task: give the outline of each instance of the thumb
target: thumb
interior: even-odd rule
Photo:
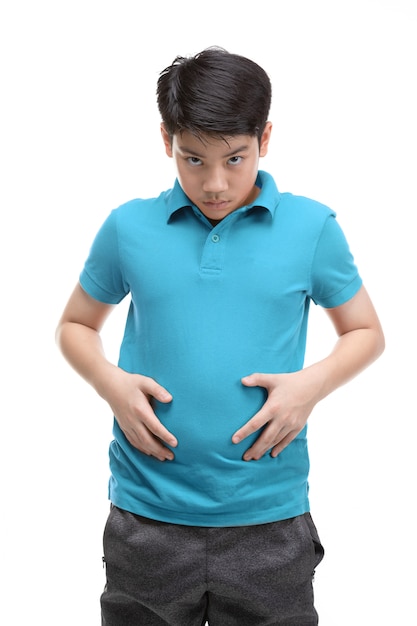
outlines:
[[[154,389],[154,390],[152,394],[155,399],[163,403],[168,403],[172,401],[172,395],[163,387],[159,385]]]
[[[145,393],[159,401],[163,403],[167,403],[172,401],[172,394],[165,388],[152,378],[148,377],[144,377],[140,376],[141,382],[143,379],[143,383],[142,389]]]
[[[258,386],[265,386],[266,380],[266,376],[265,374],[257,373],[253,373],[253,374],[246,376],[241,379],[242,384],[249,387]]]

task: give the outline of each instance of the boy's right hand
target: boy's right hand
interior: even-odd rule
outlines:
[[[152,378],[145,376],[126,372],[120,368],[115,367],[106,383],[106,391],[102,395],[109,404],[122,431],[132,446],[149,456],[153,456],[161,461],[174,459],[173,451],[162,444],[165,443],[172,447],[176,447],[178,442],[174,435],[166,429],[155,414],[151,404],[151,397],[163,403],[172,402],[172,395]]]

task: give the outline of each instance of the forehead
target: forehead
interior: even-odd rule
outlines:
[[[257,145],[257,137],[248,135],[237,135],[222,137],[211,136],[206,134],[198,137],[188,131],[174,134],[173,141],[173,147],[183,153],[191,153],[197,156],[205,156],[211,154],[226,156],[233,154],[237,152],[246,151]]]

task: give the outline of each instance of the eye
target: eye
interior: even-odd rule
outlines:
[[[228,162],[232,165],[238,165],[243,159],[243,157],[239,156],[234,156],[230,158]]]
[[[187,157],[187,162],[192,166],[200,165],[202,163],[200,158],[195,157]]]

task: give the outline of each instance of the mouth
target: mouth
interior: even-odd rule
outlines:
[[[220,210],[225,208],[228,206],[229,202],[225,200],[208,200],[203,202],[204,206],[211,209],[216,210]]]

